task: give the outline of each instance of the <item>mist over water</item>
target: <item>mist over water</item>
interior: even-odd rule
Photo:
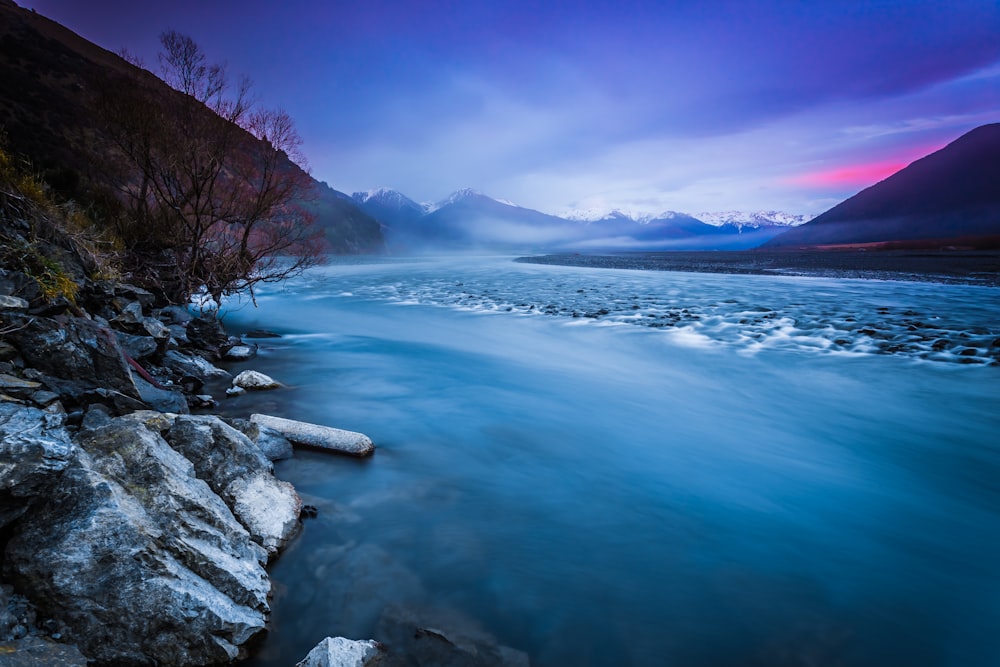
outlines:
[[[366,432],[379,447],[373,459],[361,461],[301,452],[276,468],[320,514],[275,566],[274,630],[253,665],[291,665],[326,635],[378,639],[379,616],[388,604],[448,615],[457,626],[479,625],[503,644],[528,652],[534,665],[1000,665],[1000,471],[1000,371],[990,346],[1000,315],[1000,298],[989,288],[844,280],[640,272],[525,265],[495,258],[332,265],[259,295],[260,309],[236,309],[225,317],[231,329],[267,328],[284,336],[262,342],[261,356],[247,365],[287,383],[286,389],[227,400],[223,408],[232,415],[260,411]],[[885,336],[916,336],[914,321],[935,331],[906,348],[886,350]]]

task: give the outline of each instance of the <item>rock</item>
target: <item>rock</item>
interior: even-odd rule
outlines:
[[[115,283],[113,287],[114,296],[118,297],[122,297],[132,301],[138,302],[143,309],[151,308],[155,302],[155,296],[150,292],[137,286],[125,283]]]
[[[42,299],[43,295],[40,287],[37,281],[33,278],[22,272],[4,271],[0,268],[0,294],[18,297],[31,303]]]
[[[30,505],[57,485],[59,475],[68,465],[74,448],[65,429],[61,418],[30,407],[22,407],[9,403],[0,403],[0,528],[21,516]]]
[[[111,423],[112,417],[111,411],[105,406],[99,403],[93,403],[88,406],[81,423],[81,429],[88,430],[95,430]]]
[[[194,315],[186,308],[179,306],[170,305],[161,309],[158,314],[159,319],[165,324],[170,325],[185,325],[193,319]]]
[[[133,333],[150,336],[157,340],[167,340],[170,336],[170,331],[163,323],[156,319],[143,315],[143,308],[139,302],[133,301],[124,306],[121,312],[112,322],[117,327]]]
[[[281,387],[281,384],[264,374],[253,370],[245,370],[237,375],[233,380],[233,386],[248,390],[267,390]]]
[[[270,331],[262,330],[252,330],[243,335],[248,338],[280,338],[281,335]]]
[[[246,390],[241,387],[231,387],[225,390],[226,395],[232,397],[241,395],[246,393]]]
[[[116,337],[120,346],[132,359],[137,360],[145,358],[154,354],[158,351],[159,347],[158,341],[151,336],[145,336],[129,334],[121,331],[115,331]]]
[[[41,391],[37,391],[31,395],[31,400],[38,405],[42,407],[45,407],[50,405],[59,399],[59,395],[53,392],[42,390]]]
[[[267,556],[208,485],[196,476],[193,465],[159,435],[170,426],[170,417],[149,412],[119,418],[104,427],[80,433],[69,467],[62,473],[59,488],[13,526],[4,561],[5,572],[12,584],[30,592],[38,611],[66,624],[66,636],[91,659],[103,663],[126,664],[204,665],[241,658],[241,647],[266,627],[270,582],[263,567]]]
[[[37,667],[41,666],[52,667],[87,667],[88,661],[76,646],[60,643],[37,636],[29,636],[15,641],[0,643],[0,663],[5,667]]]
[[[291,458],[295,455],[292,445],[281,433],[269,428],[261,426],[244,419],[227,419],[228,423],[248,437],[269,460],[274,461]]]
[[[19,297],[4,295],[0,295],[0,309],[11,309],[24,310],[29,307],[29,302],[26,300]]]
[[[117,340],[111,331],[90,320],[75,317],[56,320],[47,318],[15,316],[13,320],[20,328],[6,335],[19,349],[26,363],[50,376],[68,381],[67,394],[50,384],[49,388],[71,401],[77,398],[74,394],[82,389],[106,388],[136,399],[139,395]]]
[[[0,392],[6,393],[23,398],[31,395],[41,388],[41,383],[16,377],[12,375],[4,373],[0,373]]]
[[[212,378],[222,378],[231,376],[228,372],[215,366],[200,356],[189,354],[185,354],[176,350],[169,350],[164,356],[163,365],[169,369],[181,375],[194,377],[203,383]]]
[[[228,342],[228,337],[221,324],[216,318],[210,316],[194,318],[187,323],[187,337],[191,345],[217,354],[218,348]]]
[[[384,638],[385,645],[393,655],[399,654],[407,656],[408,664],[439,667],[530,667],[530,660],[524,652],[501,645],[473,620],[453,611],[438,609],[414,609],[393,604],[386,607],[379,620],[377,635]]]
[[[274,477],[272,463],[247,436],[214,416],[177,416],[165,434],[167,442],[194,464],[196,474],[202,479],[229,505],[237,519],[246,527],[253,539],[265,548],[270,556],[276,555],[297,533],[301,525],[298,520],[302,503],[293,486]],[[140,421],[147,418],[148,413],[135,415]]]
[[[328,451],[334,451],[360,457],[369,456],[374,453],[374,445],[369,437],[361,433],[260,414],[253,414],[250,418],[251,423],[277,432],[296,445]]]
[[[149,407],[161,412],[187,414],[189,410],[187,399],[181,391],[175,390],[161,389],[156,387],[137,375],[134,380],[142,401]]]
[[[224,352],[223,357],[224,359],[237,361],[250,359],[256,356],[257,350],[257,346],[239,345],[235,345]]]
[[[373,640],[351,640],[340,637],[326,637],[310,651],[304,659],[297,663],[295,667],[371,667],[377,663],[383,652],[381,645]]]
[[[0,361],[8,362],[18,356],[18,350],[12,345],[4,340],[0,340]]]

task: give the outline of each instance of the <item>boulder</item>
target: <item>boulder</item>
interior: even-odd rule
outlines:
[[[139,376],[135,376],[134,381],[139,392],[141,400],[149,407],[161,412],[187,414],[189,411],[188,402],[183,393],[179,390],[161,389],[151,384]]]
[[[267,390],[281,387],[281,384],[265,374],[251,370],[245,370],[237,375],[233,380],[233,386],[248,390]]]
[[[200,665],[227,662],[242,656],[241,647],[266,627],[270,582],[263,566],[268,557],[207,483],[196,476],[193,465],[165,441],[159,432],[170,427],[170,416],[142,413],[116,419],[102,427],[81,432],[58,488],[12,526],[4,563],[5,575],[18,589],[29,590],[38,611],[66,624],[66,639],[77,644],[88,657],[101,663],[128,664]]]
[[[90,320],[78,317],[54,319],[39,317],[30,318],[21,315],[10,318],[17,329],[5,335],[19,348],[25,363],[50,376],[67,381],[71,387],[67,398],[76,399],[72,394],[82,389],[104,388],[112,390],[133,398],[138,398],[139,394],[116,337],[111,331]],[[49,386],[62,395],[62,390]]]
[[[11,309],[24,310],[29,307],[29,302],[26,300],[19,297],[4,295],[0,295],[0,309]]]
[[[252,424],[275,431],[295,445],[327,451],[332,451],[360,457],[371,456],[374,452],[374,444],[369,437],[361,433],[261,414],[254,414],[249,418]]]
[[[164,434],[171,446],[193,462],[196,474],[202,479],[229,505],[237,519],[245,526],[253,539],[264,547],[270,556],[276,555],[300,530],[299,514],[302,506],[301,501],[293,486],[274,477],[272,463],[247,436],[214,416],[169,416],[170,425]],[[159,420],[157,416],[141,412],[135,418],[139,420]]]
[[[158,341],[151,336],[146,336],[129,334],[121,331],[114,331],[120,347],[133,359],[137,360],[145,358],[154,354],[158,351],[159,347]]]
[[[373,640],[351,640],[341,637],[326,637],[310,651],[304,659],[297,663],[295,667],[372,667],[378,663],[384,651],[379,643]]]
[[[163,365],[179,375],[194,377],[203,383],[213,378],[223,378],[231,376],[228,372],[215,366],[200,356],[192,354],[186,354],[173,349],[164,354]]]
[[[30,636],[13,641],[0,643],[0,663],[5,667],[87,667],[88,661],[76,646],[64,644],[40,637]]]
[[[270,428],[242,419],[232,419],[229,423],[251,439],[265,456],[272,461],[288,459],[294,457],[294,452],[291,442],[280,433]]]
[[[257,350],[257,346],[244,345],[235,345],[226,350],[222,355],[224,359],[235,361],[247,360],[256,356]]]
[[[64,427],[62,418],[31,407],[23,407],[10,403],[0,403],[0,527],[5,526],[22,515],[31,503],[50,492],[58,483],[59,474],[67,468],[74,447]]]
[[[229,338],[222,325],[217,318],[209,316],[191,319],[187,324],[186,329],[187,337],[191,345],[217,354],[219,347],[228,343]]]

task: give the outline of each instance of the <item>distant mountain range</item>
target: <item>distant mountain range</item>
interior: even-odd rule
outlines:
[[[804,225],[787,231],[768,242],[764,248],[809,248],[877,244],[883,247],[934,247],[957,246],[986,248],[1000,246],[1000,123],[977,127],[936,152],[916,161],[893,175],[853,196]]]
[[[628,213],[619,209],[576,211],[557,216],[522,207],[508,201],[492,198],[471,189],[457,191],[442,201],[424,205],[391,188],[379,188],[353,194],[353,199],[365,211],[384,224],[387,243],[392,251],[454,250],[465,249],[524,251],[553,250],[656,250],[745,249],[755,247],[795,225],[804,223],[808,217],[776,212],[730,212],[693,215],[669,211],[654,215]]]

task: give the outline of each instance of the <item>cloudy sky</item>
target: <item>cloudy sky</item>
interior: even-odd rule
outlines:
[[[1000,121],[1000,3],[995,0],[757,0],[683,2],[475,0],[400,2],[385,0],[173,0],[165,3],[122,0],[17,0],[111,50],[126,48],[154,66],[160,32],[171,27],[194,38],[213,60],[225,61],[233,73],[250,75],[261,105],[285,108],[298,124],[313,175],[346,192],[388,185],[419,201],[435,201],[465,186],[542,211],[619,207],[637,212],[772,209],[816,214],[981,124]]]

